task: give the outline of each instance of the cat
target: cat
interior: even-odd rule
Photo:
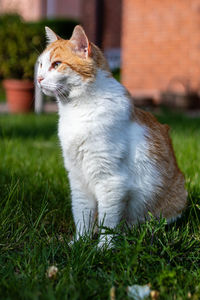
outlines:
[[[168,132],[170,127],[159,123],[155,117],[150,113],[134,107],[132,98],[126,88],[112,77],[107,62],[99,48],[89,41],[82,27],[78,24],[74,29],[72,36],[69,40],[65,40],[60,37],[49,28],[45,26],[48,43],[47,47],[38,59],[38,73],[37,77],[38,85],[45,94],[56,97],[58,105],[59,116],[58,133],[64,159],[64,164],[68,174],[71,189],[72,207],[73,216],[76,227],[76,239],[86,234],[90,234],[95,220],[95,216],[98,216],[98,223],[110,228],[114,228],[124,219],[130,226],[138,222],[143,222],[149,217],[149,212],[158,218],[162,215],[169,223],[180,216],[186,205],[187,193],[184,186],[184,177],[178,167]],[[102,230],[99,247],[112,244],[112,235],[106,235]]]

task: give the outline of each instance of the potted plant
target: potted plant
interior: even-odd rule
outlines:
[[[34,73],[34,66],[38,55],[37,50],[43,42],[44,37],[41,34],[41,30],[38,28],[22,21],[20,17],[16,15],[5,15],[0,17],[0,76],[4,78],[3,85],[6,91],[6,96],[10,112],[15,113],[21,113],[30,111],[33,107],[34,97],[34,85],[33,81]]]

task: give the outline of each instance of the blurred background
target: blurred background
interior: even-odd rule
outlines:
[[[200,80],[200,0],[0,0],[0,242],[0,299],[9,300],[23,299],[28,300],[127,299],[131,299],[127,294],[128,286],[149,284],[156,293],[150,299],[190,299],[195,300],[200,299],[200,253],[199,249],[200,235]],[[70,38],[76,24],[82,24],[90,40],[98,45],[105,53],[114,76],[126,86],[132,95],[136,104],[153,112],[161,123],[167,123],[170,127],[170,134],[178,164],[184,175],[188,194],[188,204],[182,218],[166,227],[164,220],[152,219],[144,224],[128,229],[122,224],[126,234],[116,231],[117,250],[98,251],[96,247],[98,240],[85,238],[75,242],[71,249],[68,244],[71,240],[75,231],[71,210],[71,193],[63,162],[61,149],[57,133],[58,116],[56,101],[43,96],[34,85],[34,71],[37,67],[37,57],[45,49],[46,43],[44,26],[48,26],[63,38]],[[55,278],[46,277],[50,266],[56,266],[58,273]]]
[[[69,38],[75,25],[82,24],[90,40],[95,43],[103,50],[115,77],[123,83],[134,97],[136,105],[153,107],[163,105],[174,108],[189,109],[196,109],[200,108],[200,11],[200,0],[177,1],[173,0],[152,1],[140,0],[39,0],[32,1],[23,0],[0,0],[0,79],[33,79],[34,66],[38,55],[45,47],[44,25],[49,26],[64,38]],[[5,102],[5,94],[1,83],[0,102]],[[44,100],[36,91],[40,102]],[[7,88],[7,81],[3,86]]]

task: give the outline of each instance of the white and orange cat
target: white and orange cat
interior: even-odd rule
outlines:
[[[168,134],[168,126],[160,124],[150,113],[134,108],[132,100],[126,89],[112,77],[105,59],[99,48],[89,41],[82,27],[76,26],[70,40],[65,40],[56,35],[51,29],[45,28],[49,44],[39,58],[38,77],[38,83],[44,94],[56,96],[59,109],[59,121],[58,132],[63,154],[65,167],[68,173],[71,189],[73,215],[76,227],[76,238],[89,233],[98,214],[98,223],[110,228],[115,228],[123,218],[129,225],[146,220],[149,211],[156,217],[164,216],[169,222],[180,216],[186,204],[187,193],[184,187],[184,178],[177,165],[170,138]],[[98,246],[110,243],[112,236],[102,235]]]

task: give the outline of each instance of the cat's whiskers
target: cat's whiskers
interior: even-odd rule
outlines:
[[[57,85],[53,83],[47,83],[49,84],[43,83],[42,82],[42,87],[46,89],[48,89],[52,91],[56,89]]]
[[[63,90],[61,86],[60,88],[58,87],[57,86],[56,91],[57,93],[59,98],[62,100],[66,100],[67,99],[66,95],[65,95]]]
[[[63,85],[59,83],[42,83],[42,88],[47,89],[56,94],[55,95],[55,96],[60,98],[60,100],[66,100],[67,98],[67,97],[63,88]]]

